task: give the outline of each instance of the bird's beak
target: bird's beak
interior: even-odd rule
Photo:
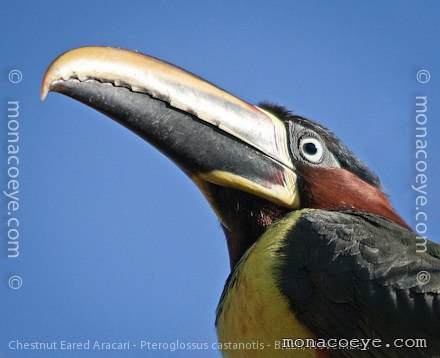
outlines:
[[[145,55],[127,50],[103,47],[86,47],[70,51],[57,58],[45,72],[40,98],[44,99],[49,91],[57,91],[80,101],[100,111],[128,128],[155,146],[185,171],[203,191],[210,201],[209,193],[204,189],[204,183],[240,190],[255,195],[289,209],[298,208],[299,201],[294,168],[289,154],[287,130],[283,122],[272,115],[235,97],[198,77],[170,64]]]

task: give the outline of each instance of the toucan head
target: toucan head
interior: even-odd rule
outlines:
[[[41,95],[43,100],[49,91],[58,91],[100,111],[145,139],[177,164],[198,186],[218,216],[226,235],[232,268],[246,251],[273,222],[292,211],[307,208],[344,211],[349,210],[363,211],[383,216],[408,228],[404,221],[395,213],[382,189],[379,179],[330,131],[318,123],[291,113],[283,107],[265,103],[253,106],[204,80],[184,70],[152,57],[126,50],[106,47],[86,47],[70,51],[62,55],[51,64],[44,77]]]

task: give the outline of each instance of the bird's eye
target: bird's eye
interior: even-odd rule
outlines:
[[[317,138],[309,136],[305,136],[300,139],[299,144],[299,150],[302,157],[306,160],[314,164],[318,164],[322,161],[323,157],[323,147],[321,143]]]

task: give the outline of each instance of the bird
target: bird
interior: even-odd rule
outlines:
[[[127,49],[94,46],[73,49],[56,58],[45,72],[40,97],[45,99],[49,91],[62,93],[95,109],[116,121],[147,141],[173,161],[199,188],[218,217],[225,235],[231,268],[216,313],[218,346],[224,357],[425,357],[440,356],[440,245],[426,239],[422,246],[418,236],[393,208],[378,177],[331,131],[317,122],[298,115],[281,106],[268,102],[252,105],[187,71],[162,60]]]

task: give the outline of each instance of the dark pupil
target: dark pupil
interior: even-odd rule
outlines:
[[[310,142],[308,143],[307,143],[303,146],[304,150],[307,154],[312,155],[316,154],[318,150],[317,149],[315,144]]]

